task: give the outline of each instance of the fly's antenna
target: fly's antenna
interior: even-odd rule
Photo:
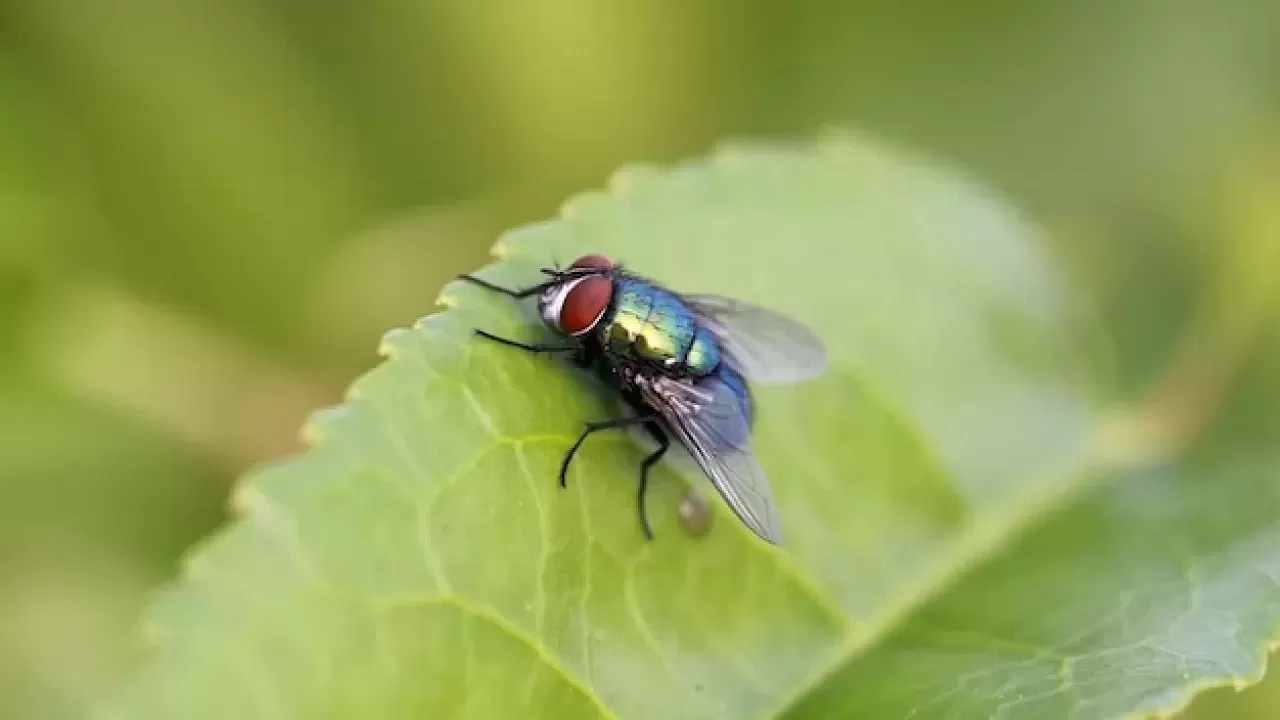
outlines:
[[[566,274],[563,270],[558,260],[553,255],[551,267],[545,267],[540,268],[540,272],[550,277],[558,279],[563,278]]]
[[[598,268],[588,267],[573,267],[566,269],[561,269],[558,267],[544,267],[539,270],[544,274],[558,281],[591,275],[602,274]]]

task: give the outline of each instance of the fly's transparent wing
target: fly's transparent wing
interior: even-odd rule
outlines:
[[[745,397],[717,376],[694,380],[656,379],[640,387],[647,403],[659,412],[738,518],[762,539],[774,544],[780,543],[780,521],[774,508],[770,489],[764,472],[751,447],[749,411]]]
[[[825,350],[821,341],[808,327],[775,311],[733,299],[712,295],[688,295],[683,297],[692,310],[703,319],[707,327],[715,334],[730,357],[730,363],[750,380],[762,383],[793,383],[813,378],[824,372],[827,364]]]

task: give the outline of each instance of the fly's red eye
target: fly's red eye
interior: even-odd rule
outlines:
[[[571,269],[583,269],[587,268],[596,269],[603,271],[607,271],[614,268],[614,263],[608,258],[599,254],[588,254],[579,258],[572,263]]]
[[[561,331],[569,335],[581,335],[591,330],[605,313],[609,305],[613,290],[613,283],[610,278],[600,275],[593,275],[578,280],[565,296],[559,314],[559,323]]]

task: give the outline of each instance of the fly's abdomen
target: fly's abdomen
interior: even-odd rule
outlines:
[[[730,389],[738,399],[738,404],[746,416],[749,426],[753,425],[754,417],[754,401],[749,387],[744,377],[727,364],[717,368],[717,375],[724,385]]]
[[[616,287],[614,311],[604,330],[606,345],[611,352],[661,368],[670,373],[700,376],[709,373],[720,364],[720,348],[714,336],[697,322],[697,318],[676,295],[646,282],[629,278],[620,281]]]

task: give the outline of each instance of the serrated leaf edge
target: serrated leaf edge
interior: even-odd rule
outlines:
[[[952,586],[997,551],[1003,542],[1019,535],[1073,495],[1095,489],[1098,480],[1115,470],[1114,440],[1104,428],[1076,466],[1058,471],[1064,476],[1080,473],[1089,479],[1078,483],[1048,482],[1046,491],[1002,516],[992,516],[982,532],[967,534],[967,541],[937,563],[951,568],[946,573],[924,574],[930,580],[903,591],[898,600],[884,603],[891,610],[854,627],[837,604],[779,551],[771,553],[780,565],[844,631],[842,641],[825,661],[818,663],[804,684],[761,718],[781,717],[838,670],[858,658],[924,604]],[[808,148],[821,157],[847,152],[850,146],[883,151],[867,141],[867,135],[829,128],[810,143],[786,142],[765,144],[735,140],[723,141],[704,157],[664,167],[644,163],[623,165],[610,176],[604,189],[587,190],[570,196],[552,219],[526,224],[501,233],[489,253],[499,261],[518,260],[523,253],[509,242],[513,234],[574,217],[580,204],[602,196],[627,198],[639,176],[674,173],[682,168],[731,165],[747,150]],[[321,447],[325,441],[315,420],[329,412],[357,404],[362,400],[355,391],[362,379],[395,357],[394,348],[384,339],[377,348],[381,362],[352,381],[339,404],[310,413],[299,432],[305,450],[248,470],[234,484],[228,501],[232,521],[181,554],[178,575],[157,592],[174,591],[193,582],[193,568],[204,549],[218,538],[250,522],[272,522],[263,511],[283,517],[289,514],[251,486],[263,467],[295,460],[299,455]],[[1269,653],[1280,649],[1280,635],[1264,643],[1266,651],[1255,674],[1198,680],[1183,687],[1178,700],[1163,709],[1133,711],[1119,717],[1125,720],[1177,717],[1201,692],[1231,686],[1241,691],[1260,682],[1269,668]],[[617,720],[617,716],[590,687],[504,619],[449,597],[440,597],[437,602],[456,604],[462,612],[488,621],[528,646],[539,660],[590,701],[604,717]],[[138,632],[149,646],[158,647],[166,641],[153,622],[150,604],[139,622]],[[443,309],[414,322],[414,329],[459,307],[455,298],[447,293],[447,284],[434,301]],[[919,153],[876,138],[881,144],[912,162],[946,169]],[[408,331],[398,327],[387,334]]]

